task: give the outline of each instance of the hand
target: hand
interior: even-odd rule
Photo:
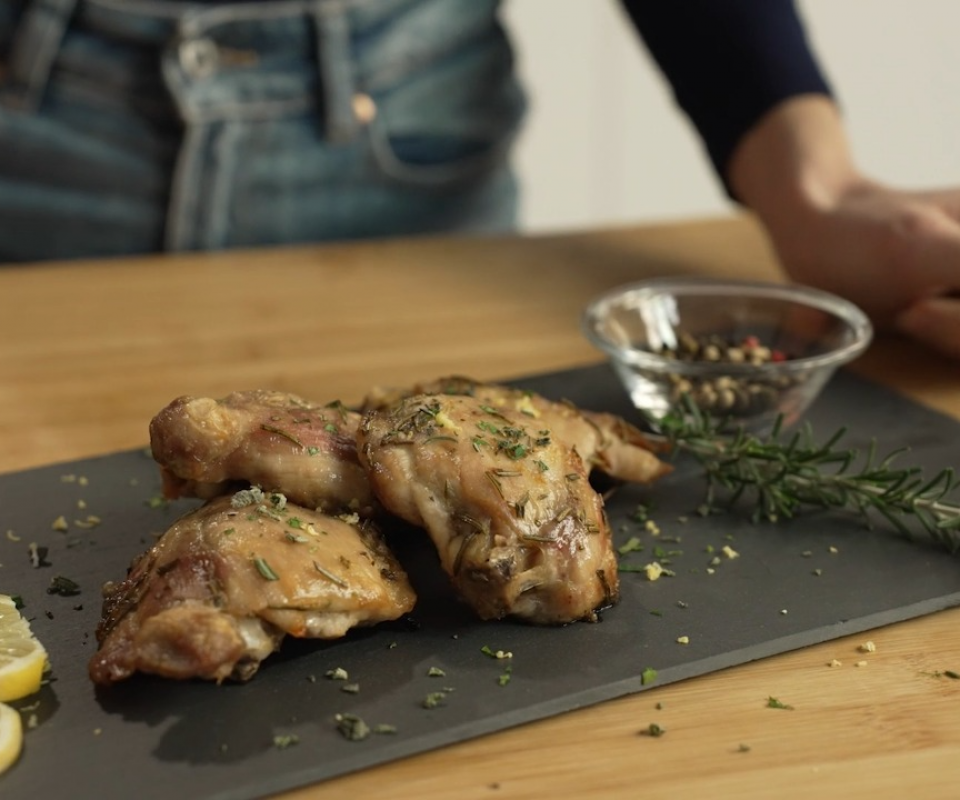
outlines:
[[[960,359],[960,190],[936,192],[908,192],[893,190],[868,181],[858,181],[825,206],[806,210],[784,231],[770,234],[782,264],[793,280],[832,291],[857,303],[880,328],[895,329],[947,355]]]
[[[856,303],[867,312],[879,328],[894,328],[948,355],[960,359],[960,189],[931,192],[910,192],[889,188],[864,177],[853,164],[839,114],[829,98],[810,96],[791,99],[769,113],[745,136],[731,160],[728,177],[735,192],[759,216],[786,271],[793,280],[832,291]]]

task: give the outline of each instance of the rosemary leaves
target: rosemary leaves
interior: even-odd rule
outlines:
[[[707,483],[703,514],[744,500],[752,506],[753,519],[773,521],[792,518],[806,508],[850,510],[870,525],[878,516],[906,536],[921,532],[954,555],[960,550],[960,506],[949,498],[959,484],[953,469],[943,469],[928,479],[919,467],[898,465],[898,460],[906,451],[902,449],[880,456],[874,441],[866,453],[841,446],[846,429],[839,429],[823,443],[817,443],[811,426],[806,423],[793,433],[784,432],[780,419],[767,435],[752,434],[741,427],[729,428],[703,412],[687,396],[681,409],[657,421],[659,429],[677,451],[687,453],[697,460],[705,472]]]

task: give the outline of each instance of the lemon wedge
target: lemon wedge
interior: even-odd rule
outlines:
[[[33,635],[27,621],[20,614],[12,598],[5,595],[0,595],[0,703],[22,698],[37,692],[40,688],[43,674],[47,660],[47,655],[43,646]]]
[[[0,702],[0,775],[15,763],[21,752],[23,740],[23,734],[21,716],[17,710]]]

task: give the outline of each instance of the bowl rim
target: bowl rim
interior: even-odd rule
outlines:
[[[581,329],[589,341],[616,361],[650,369],[661,370],[668,366],[671,371],[684,376],[714,375],[720,366],[726,374],[755,374],[759,371],[777,374],[788,374],[835,367],[848,363],[861,354],[872,343],[873,326],[866,314],[854,303],[829,292],[804,285],[786,282],[726,279],[689,276],[675,276],[646,279],[617,286],[593,298],[581,314]],[[651,351],[623,347],[612,342],[599,332],[598,325],[603,315],[617,300],[639,293],[661,294],[665,292],[687,295],[705,292],[721,296],[736,296],[766,297],[818,309],[841,321],[851,329],[853,337],[849,343],[824,353],[762,364],[686,361],[669,358]]]

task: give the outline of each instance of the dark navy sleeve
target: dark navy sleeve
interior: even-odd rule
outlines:
[[[671,85],[678,104],[688,116],[701,136],[714,167],[726,186],[726,165],[739,139],[759,118],[781,101],[797,95],[810,93],[833,94],[813,53],[793,0],[621,0],[650,53]]]

